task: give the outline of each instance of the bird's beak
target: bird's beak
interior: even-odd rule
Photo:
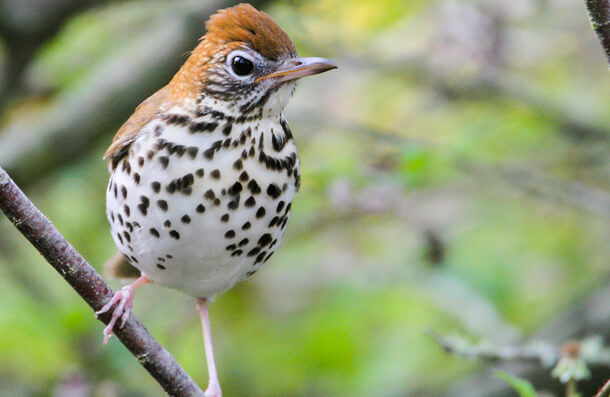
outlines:
[[[270,78],[275,79],[278,83],[281,82],[292,80],[307,76],[318,74],[338,67],[336,63],[328,59],[315,57],[310,57],[306,58],[294,58],[285,63],[280,69],[269,74],[256,79],[256,82]]]

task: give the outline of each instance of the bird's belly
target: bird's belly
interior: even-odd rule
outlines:
[[[287,169],[270,171],[259,155],[260,148],[252,155],[247,147],[232,147],[217,151],[211,159],[204,157],[201,149],[191,156],[186,150],[181,156],[154,140],[138,142],[112,173],[107,193],[107,213],[111,226],[113,238],[120,250],[132,264],[154,281],[197,297],[213,297],[256,272],[278,247],[285,230],[292,202],[298,183],[298,159],[289,173]]]

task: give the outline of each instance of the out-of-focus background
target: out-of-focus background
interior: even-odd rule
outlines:
[[[495,366],[530,381],[547,395],[563,395],[564,384],[551,377],[552,367],[498,361],[494,366],[448,354],[430,337],[430,330],[492,351],[542,342],[554,355],[563,343],[597,335],[610,340],[610,96],[607,66],[581,1],[564,0],[462,1],[445,0],[255,1],[287,31],[302,55],[336,59],[340,69],[301,82],[286,112],[300,151],[303,179],[283,245],[261,272],[217,299],[210,309],[221,381],[226,396],[512,396],[517,394],[493,373]],[[229,1],[186,1],[0,0],[0,163],[66,237],[98,269],[115,250],[104,213],[107,166],[101,158],[116,130],[138,104],[168,81],[204,32],[204,23],[212,11],[235,4]],[[0,396],[162,396],[161,389],[114,338],[108,346],[102,347],[102,327],[89,308],[4,218],[0,217]],[[136,294],[134,313],[203,387],[207,382],[203,344],[193,300],[160,286],[146,286]],[[577,383],[584,396],[592,395],[610,375],[610,363],[590,365],[591,379]]]

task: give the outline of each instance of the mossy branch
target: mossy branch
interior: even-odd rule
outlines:
[[[71,245],[52,224],[34,205],[13,181],[7,173],[0,167],[0,209],[14,225],[87,303],[95,310],[99,310],[113,295],[113,291],[102,278]],[[115,335],[162,387],[168,395],[177,397],[196,396],[204,396],[203,392],[166,349],[161,346],[135,317],[131,315],[123,328],[115,328]],[[100,317],[101,322],[107,324],[111,315],[107,313]]]

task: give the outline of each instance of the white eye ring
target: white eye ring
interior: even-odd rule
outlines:
[[[226,68],[229,73],[234,77],[241,80],[247,80],[253,78],[253,72],[254,68],[257,63],[255,59],[253,59],[252,54],[242,50],[235,50],[227,57],[226,64]],[[234,69],[233,62],[238,57],[244,59],[252,64],[252,71],[241,75],[237,73]]]

